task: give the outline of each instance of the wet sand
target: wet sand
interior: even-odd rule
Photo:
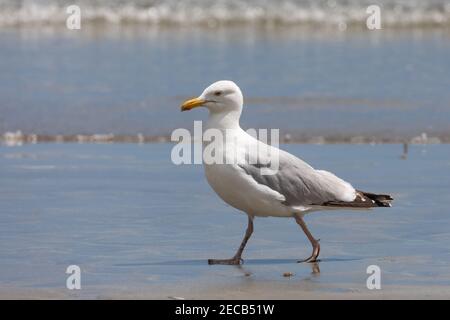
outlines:
[[[336,299],[450,298],[450,219],[448,214],[450,182],[444,173],[450,170],[450,149],[448,145],[412,145],[406,160],[401,159],[402,145],[283,145],[285,149],[305,159],[316,167],[331,170],[363,190],[392,193],[395,199],[394,207],[366,212],[337,211],[332,213],[314,213],[305,218],[314,235],[321,239],[322,248],[319,274],[308,264],[299,264],[295,261],[310,254],[309,244],[295,223],[289,219],[262,218],[255,221],[255,232],[244,255],[245,263],[241,268],[225,266],[207,266],[206,259],[230,257],[241,240],[246,218],[236,210],[226,205],[212,192],[204,179],[201,166],[174,166],[170,160],[171,144],[29,144],[18,147],[0,147],[0,298],[126,299],[143,298],[171,299],[177,297],[189,299],[211,298],[246,299],[301,299],[305,298]],[[80,265],[82,290],[70,291],[65,288],[67,265]],[[381,269],[381,290],[367,290],[368,265],[378,265]],[[294,275],[284,277],[287,272]]]
[[[69,292],[63,289],[27,289],[5,288],[0,289],[0,300],[15,300],[19,299],[46,300],[76,299],[125,300],[243,300],[306,300],[310,299],[319,300],[415,300],[448,300],[450,296],[450,288],[446,286],[432,286],[428,287],[414,286],[391,286],[385,287],[381,290],[370,291],[365,288],[356,289],[347,284],[337,284],[333,287],[319,288],[314,288],[300,280],[292,280],[292,284],[269,283],[256,283],[233,288],[220,286],[197,288],[183,288],[149,287],[137,289],[111,288],[102,288],[104,293],[87,295],[76,292]]]

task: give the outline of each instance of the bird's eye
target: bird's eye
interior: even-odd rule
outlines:
[[[222,93],[222,91],[215,91],[214,94],[216,96],[220,96]]]

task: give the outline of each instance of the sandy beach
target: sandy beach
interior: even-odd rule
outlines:
[[[366,212],[337,211],[330,213],[314,213],[306,218],[312,230],[322,239],[322,261],[315,265],[295,263],[297,259],[307,256],[311,247],[292,219],[259,218],[255,222],[255,233],[244,256],[245,262],[242,267],[222,266],[207,266],[207,258],[230,256],[240,240],[245,217],[236,210],[223,204],[202,178],[202,166],[174,166],[168,157],[173,144],[56,144],[52,143],[0,148],[0,165],[2,169],[0,232],[0,298],[81,299],[172,299],[178,297],[188,299],[216,298],[239,299],[343,299],[448,298],[450,288],[448,227],[449,181],[441,175],[449,169],[450,148],[446,145],[412,145],[407,159],[401,159],[402,145],[283,145],[285,149],[320,167],[325,167],[336,172],[362,189],[389,191],[397,202],[391,209]],[[81,290],[66,290],[66,267],[73,264],[81,267]],[[369,290],[366,286],[369,265],[378,265],[381,270],[381,290]]]

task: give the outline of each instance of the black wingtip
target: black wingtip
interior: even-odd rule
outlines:
[[[385,194],[377,194],[360,191],[357,192],[359,192],[366,197],[371,200],[372,200],[375,205],[381,207],[390,207],[392,206],[390,202],[394,200],[392,196]]]

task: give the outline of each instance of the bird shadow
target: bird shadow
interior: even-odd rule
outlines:
[[[196,260],[176,260],[157,262],[146,262],[126,263],[116,264],[113,266],[122,267],[128,267],[157,266],[199,266],[207,264],[207,260],[203,259],[201,259]]]
[[[328,258],[320,259],[319,262],[342,262],[359,261],[365,259],[363,258],[357,257],[353,257],[351,258]]]
[[[116,264],[113,266],[120,267],[132,267],[155,266],[201,266],[208,265],[208,259],[193,259],[191,260],[174,260],[158,262],[146,262],[126,263]],[[294,264],[298,264],[299,259],[244,259],[243,265],[275,265]],[[326,258],[324,259],[320,259],[317,263],[340,262],[346,262],[362,260],[362,258]],[[300,262],[300,264],[309,264],[306,262]]]

